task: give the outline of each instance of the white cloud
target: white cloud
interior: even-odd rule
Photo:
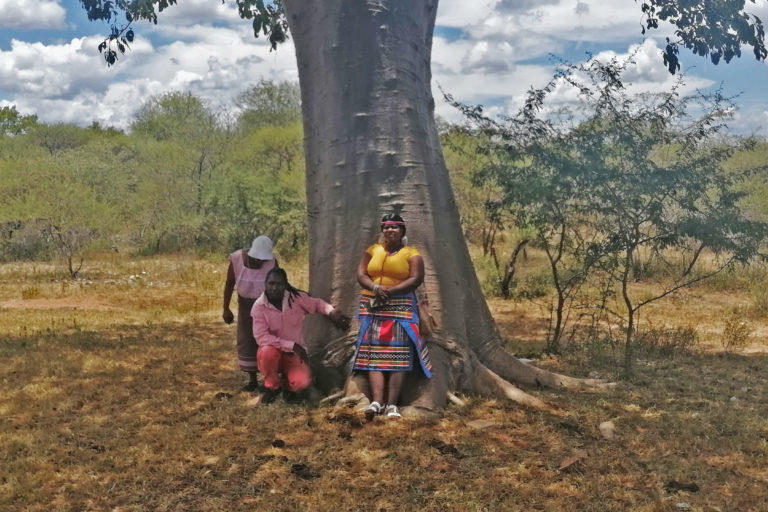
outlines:
[[[457,100],[470,105],[483,105],[489,113],[504,113],[503,105],[508,97],[521,94],[530,87],[544,85],[553,74],[548,66],[521,65],[516,62],[514,49],[511,45],[507,48],[499,48],[499,56],[491,57],[488,43],[463,40],[450,41],[436,36],[433,46],[433,94],[436,99],[436,114],[449,121],[457,122],[461,120],[460,112],[444,102],[438,85]]]
[[[472,4],[472,8],[468,8],[468,4],[467,0],[440,0],[437,14],[438,20],[438,24],[444,27],[449,27],[462,29],[479,22],[487,16],[498,0],[473,0]]]
[[[66,10],[56,1],[45,0],[39,1],[35,1],[33,6],[29,0],[0,0],[0,28],[19,29],[44,29],[61,28],[65,26]]]
[[[254,40],[247,24],[239,23],[233,27],[193,26],[176,29],[180,33],[200,33],[199,39],[184,38],[165,45],[153,46],[143,30],[152,27],[145,26],[140,28],[130,50],[113,67],[107,67],[96,49],[103,36],[77,38],[62,44],[30,43],[14,40],[9,51],[0,51],[0,89],[9,93],[20,110],[35,111],[43,122],[71,122],[86,126],[95,120],[104,125],[127,128],[137,108],[152,96],[171,91],[189,91],[200,97],[215,109],[229,108],[234,98],[261,78],[296,81],[298,77],[292,44],[284,44],[275,52],[269,52],[269,46],[262,40]]]
[[[553,77],[553,69],[547,66],[513,65],[508,72],[489,75],[477,74],[464,75],[460,81],[454,76],[436,74],[436,80],[441,83],[446,91],[462,102],[471,105],[483,105],[486,114],[493,116],[513,115],[523,106],[528,89],[544,87]],[[610,51],[598,53],[594,58],[604,62],[615,58],[620,62],[632,57],[634,64],[628,67],[622,79],[630,94],[667,92],[674,86],[678,78],[669,74],[657,61],[661,51],[653,40],[649,40],[640,45],[630,45],[626,51],[621,53]],[[580,103],[579,91],[560,79],[550,94],[542,111],[542,115],[555,112],[560,108],[569,108],[577,110]],[[685,77],[685,83],[679,90],[681,95],[693,94],[714,84],[711,80],[691,74]],[[450,121],[461,121],[461,115],[444,102],[436,89],[437,114]],[[750,118],[756,128],[763,120],[762,130],[768,126],[763,117],[756,115]],[[457,44],[438,41],[437,52],[443,51],[443,45],[456,48]],[[471,45],[467,42],[463,42],[465,49]]]
[[[734,114],[734,119],[728,122],[733,131],[743,136],[758,135],[768,133],[768,106],[764,105],[754,105],[754,108],[743,108]]]
[[[65,44],[49,45],[12,40],[10,51],[0,51],[0,89],[19,95],[33,95],[40,98],[57,97],[71,97],[75,91],[87,86],[91,83],[108,78],[111,73],[99,61],[100,57],[96,51],[99,39],[92,38],[76,38]]]
[[[214,20],[221,22],[237,23],[241,21],[236,8],[234,2],[225,2],[205,0],[185,0],[175,5],[170,7],[158,14],[158,27],[180,27],[204,23],[208,23]]]
[[[597,2],[593,0],[555,0],[547,2],[530,1],[522,2],[500,1],[490,13],[486,13],[481,23],[472,26],[469,30],[475,37],[508,39],[519,38],[519,34],[534,33],[544,37],[560,40],[579,41],[585,40],[596,41],[625,41],[631,37],[640,37],[640,8],[633,9],[622,2]]]

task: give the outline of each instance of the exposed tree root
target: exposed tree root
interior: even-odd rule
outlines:
[[[584,391],[600,391],[616,384],[594,379],[580,379],[544,370],[522,362],[501,348],[492,352],[492,357],[486,357],[484,361],[488,368],[501,377],[517,384],[530,387],[545,387]]]
[[[322,398],[319,402],[320,405],[327,405],[334,402],[338,401],[340,402],[347,399],[343,390],[338,392],[337,392]]]
[[[451,392],[449,391],[447,394],[448,401],[452,404],[458,407],[462,407],[466,406],[466,402]]]
[[[518,360],[502,348],[485,353],[484,361],[479,360],[473,353],[459,350],[460,344],[440,342],[430,342],[430,351],[433,367],[433,377],[427,380],[418,369],[408,373],[400,396],[401,412],[405,418],[426,421],[431,421],[439,417],[439,412],[449,403],[462,407],[466,403],[455,395],[453,391],[464,391],[484,396],[510,400],[524,406],[553,412],[553,408],[544,401],[518,388],[515,384],[531,387],[545,387],[583,391],[599,391],[615,384],[593,379],[579,379],[544,370]],[[323,399],[320,404],[328,404],[336,401],[337,406],[352,406],[360,412],[370,404],[370,390],[366,374],[360,371],[347,377],[343,390]],[[339,337],[333,360],[338,363],[342,349],[339,345],[347,345],[349,355],[349,340],[343,341]]]
[[[440,418],[440,414],[436,411],[413,406],[405,406],[400,408],[400,412],[403,418],[414,421],[425,422],[437,422]]]
[[[506,380],[502,378],[484,365],[478,362],[472,376],[472,384],[473,391],[481,395],[500,398],[506,398],[522,405],[538,409],[550,409],[550,407],[542,400],[521,390]]]
[[[354,394],[345,396],[340,399],[335,405],[342,406],[359,405],[363,402],[363,406],[367,406],[370,402],[365,394],[359,393]]]

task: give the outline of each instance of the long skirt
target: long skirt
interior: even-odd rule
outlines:
[[[242,297],[238,295],[237,336],[237,360],[239,368],[243,371],[248,372],[258,372],[257,359],[257,354],[258,346],[253,335],[253,324],[251,314],[251,310],[256,299]]]
[[[356,349],[353,370],[382,371],[408,371],[413,368],[414,360],[418,360],[422,370],[427,377],[432,377],[431,364],[426,344],[419,334],[419,320],[415,294],[413,293],[392,298],[385,304],[373,309],[370,304],[371,296],[361,296],[357,317],[361,322]]]

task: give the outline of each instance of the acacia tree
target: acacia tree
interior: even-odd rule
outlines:
[[[115,207],[99,199],[93,189],[79,182],[69,171],[50,158],[27,159],[22,165],[13,165],[3,168],[5,172],[3,192],[5,198],[0,209],[0,223],[16,222],[18,228],[27,227],[35,232],[35,238],[44,242],[46,247],[65,260],[70,277],[76,279],[83,266],[83,252],[94,244],[103,245],[114,230],[118,213]],[[51,183],[57,183],[52,188]]]
[[[158,160],[156,164],[150,164],[149,171],[154,173],[160,181],[165,182],[164,190],[154,191],[158,197],[173,196],[164,201],[168,207],[164,213],[153,205],[145,214],[155,238],[155,252],[159,252],[162,239],[175,232],[185,234],[187,239],[199,245],[205,240],[208,229],[200,229],[206,227],[206,193],[218,171],[218,167],[226,151],[227,139],[214,114],[200,99],[190,93],[169,92],[149,99],[138,111],[131,127],[134,134],[160,143],[171,148],[169,157]]]
[[[723,166],[736,147],[716,139],[735,107],[718,92],[710,96],[681,97],[678,92],[681,81],[668,93],[630,95],[622,82],[623,73],[633,64],[631,58],[620,65],[615,59],[605,64],[593,59],[584,64],[565,66],[545,88],[533,91],[519,113],[500,122],[485,116],[480,109],[456,104],[483,135],[489,147],[484,153],[496,155],[507,165],[496,165],[489,177],[504,189],[504,203],[515,216],[533,226],[549,261],[555,290],[553,330],[547,348],[556,351],[565,325],[564,309],[593,271],[612,284],[619,307],[609,307],[604,297],[599,297],[597,306],[620,318],[624,326],[625,368],[630,371],[633,360],[633,338],[641,308],[712,276],[736,262],[746,263],[757,256],[768,229],[768,224],[749,219],[740,206],[740,183],[757,168],[726,171]],[[551,93],[573,87],[580,99],[576,107],[553,114],[547,101]],[[654,292],[635,290],[634,282],[650,279],[643,267],[654,267],[659,278]],[[702,265],[702,253],[715,256]],[[644,264],[639,264],[640,254],[646,254]]]
[[[519,113],[500,122],[485,115],[482,108],[462,105],[447,94],[446,99],[464,113],[467,124],[462,128],[473,135],[475,140],[475,159],[485,161],[481,169],[474,175],[473,186],[483,190],[493,190],[495,194],[491,205],[498,219],[506,217],[513,219],[523,235],[511,252],[500,285],[502,295],[508,299],[518,254],[531,240],[545,252],[550,269],[550,277],[555,292],[550,307],[551,319],[546,348],[548,352],[559,352],[572,302],[597,260],[590,248],[594,246],[588,232],[583,229],[584,220],[589,216],[589,186],[573,169],[577,164],[578,150],[569,141],[572,130],[557,125],[545,116],[530,115],[540,109],[548,91],[552,90],[554,82],[540,91],[533,91]]]
[[[283,125],[300,121],[301,116],[300,91],[298,85],[294,82],[277,82],[261,79],[258,83],[239,95],[235,103],[241,110],[237,121],[240,129],[246,131],[272,125]]]
[[[266,234],[279,245],[283,256],[306,247],[307,235],[306,230],[303,140],[300,123],[296,122],[281,126],[267,126],[240,134],[230,144],[224,159],[219,167],[207,197],[207,212],[216,219],[222,219],[217,223],[224,231],[224,242],[227,247],[235,247],[259,234]]]
[[[600,95],[599,116],[580,145],[588,156],[586,170],[597,185],[593,188],[591,207],[600,219],[593,226],[602,238],[601,251],[609,255],[610,274],[617,286],[619,301],[623,307],[624,333],[624,367],[630,372],[633,362],[633,342],[639,311],[646,306],[718,273],[735,263],[747,263],[756,257],[768,231],[768,224],[749,219],[738,203],[745,194],[737,189],[751,171],[725,172],[722,165],[734,153],[734,147],[716,139],[734,107],[719,94],[702,98],[706,103],[697,109],[705,114],[692,120],[686,117],[686,104],[694,98],[679,98],[676,91],[651,97],[647,103],[636,102],[631,108],[623,89],[619,88],[611,93]],[[637,260],[644,251],[661,276],[659,287],[651,293],[639,293],[632,284],[639,278]],[[704,251],[714,255],[713,261],[701,264]]]
[[[349,312],[356,304],[355,268],[364,248],[377,237],[380,213],[394,210],[409,219],[409,234],[423,253],[427,268],[425,287],[440,327],[431,343],[435,378],[412,383],[402,400],[412,405],[404,413],[438,409],[446,403],[448,390],[467,390],[507,397],[525,403],[542,406],[541,401],[515,388],[510,381],[521,384],[579,387],[587,382],[547,372],[521,362],[507,353],[480,289],[461,230],[457,209],[442,157],[434,117],[434,102],[430,89],[430,56],[438,0],[384,0],[363,2],[344,0],[309,2],[302,0],[236,0],[241,16],[252,21],[255,35],[264,34],[273,46],[284,40],[289,29],[294,37],[302,97],[305,142],[310,258],[310,287],[313,294],[330,299]],[[91,19],[114,20],[120,9],[128,13],[126,25],[115,24],[111,35],[100,47],[111,65],[133,36],[130,24],[134,18],[156,21],[155,6],[160,11],[176,1],[80,0]],[[334,335],[314,329],[318,344]],[[355,382],[348,382],[346,392],[355,393]]]
[[[23,134],[27,132],[37,124],[37,115],[22,115],[17,111],[15,106],[5,106],[0,109],[0,137],[11,135],[15,136]]]

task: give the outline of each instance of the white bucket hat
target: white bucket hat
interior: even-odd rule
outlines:
[[[253,240],[251,247],[247,253],[250,257],[261,260],[270,260],[274,259],[273,248],[273,243],[271,239],[263,234]]]

